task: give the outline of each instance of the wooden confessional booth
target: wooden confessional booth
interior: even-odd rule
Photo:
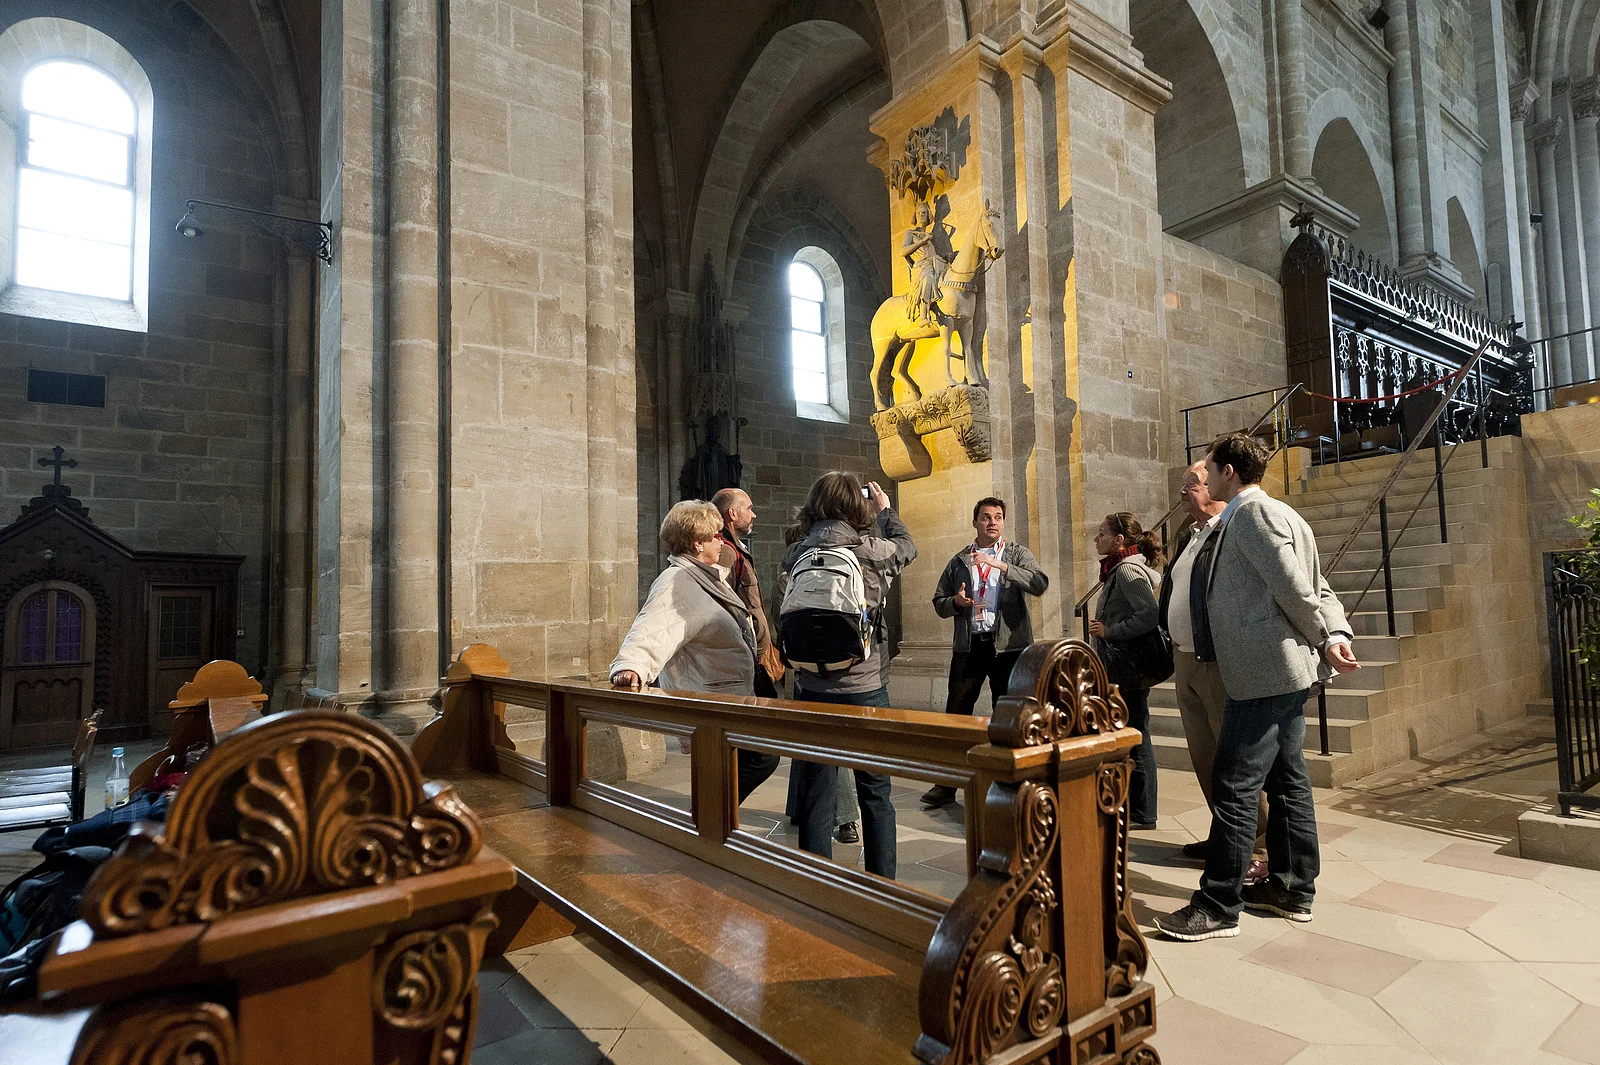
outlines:
[[[80,720],[102,707],[101,741],[134,740],[171,731],[167,703],[199,666],[215,658],[236,658],[239,574],[243,556],[133,551],[93,524],[85,507],[60,481],[59,466],[55,482],[24,506],[20,518],[0,531],[0,750],[72,744]]]

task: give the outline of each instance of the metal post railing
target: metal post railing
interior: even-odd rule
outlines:
[[[1448,540],[1445,495],[1445,484],[1443,474],[1442,445],[1442,434],[1435,425],[1434,434],[1434,453],[1436,472],[1437,503],[1440,533],[1440,542],[1447,544]]]
[[[1396,637],[1394,597],[1391,569],[1391,549],[1389,533],[1387,502],[1386,497],[1380,501],[1379,510],[1382,553],[1382,567],[1384,575],[1388,636]]]
[[[1329,734],[1326,695],[1326,688],[1325,684],[1319,684],[1317,693],[1320,740],[1320,753],[1324,756],[1330,755]]]

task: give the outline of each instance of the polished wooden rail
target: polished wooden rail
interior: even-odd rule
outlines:
[[[78,921],[63,930],[39,970],[38,1000],[0,1012],[0,1060],[79,1065],[276,1065],[291,1061],[424,1065],[467,1065],[477,1009],[476,971],[495,921],[491,903],[517,880],[510,863],[483,850],[481,822],[447,785],[424,781],[407,749],[383,728],[353,713],[298,711],[255,720],[215,744],[178,791],[164,825],[140,824],[88,883]]]
[[[927,1065],[990,1065],[1037,1062],[1153,1065],[1154,995],[1142,978],[1148,954],[1132,915],[1127,883],[1129,754],[1139,738],[1094,652],[1081,641],[1039,643],[1025,653],[992,720],[911,711],[680,693],[629,692],[578,681],[512,679],[502,657],[484,644],[467,648],[446,675],[439,712],[412,748],[427,773],[497,774],[542,788],[550,806],[486,817],[486,839],[516,864],[525,890],[633,961],[765,1061],[808,1064],[919,1060]],[[968,883],[953,902],[779,846],[738,826],[737,749],[755,750],[950,784],[967,794]],[[586,744],[590,725],[620,725],[688,739],[692,786],[687,812],[589,777]],[[536,707],[547,714],[543,758],[513,748],[504,726],[508,706]],[[807,950],[816,956],[809,969],[794,953]]]

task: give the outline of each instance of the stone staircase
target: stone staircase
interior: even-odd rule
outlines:
[[[1321,755],[1316,695],[1307,703],[1306,753],[1314,784],[1334,787],[1519,714],[1540,694],[1537,638],[1530,653],[1507,654],[1505,625],[1533,624],[1532,553],[1527,541],[1520,441],[1510,438],[1490,441],[1490,467],[1482,468],[1476,442],[1447,467],[1445,499],[1449,543],[1441,542],[1437,504],[1428,488],[1433,472],[1432,455],[1420,454],[1390,492],[1391,541],[1424,491],[1428,495],[1391,556],[1396,634],[1389,637],[1382,574],[1379,524],[1375,514],[1329,580],[1349,611],[1361,670],[1333,679],[1326,692],[1329,755]],[[1310,468],[1306,480],[1290,483],[1289,501],[1313,527],[1323,560],[1330,558],[1395,465],[1396,455]],[[1191,768],[1173,686],[1169,681],[1151,691],[1152,736],[1159,766]]]

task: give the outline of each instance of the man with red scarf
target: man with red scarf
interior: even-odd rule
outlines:
[[[946,713],[972,714],[986,679],[989,684],[992,706],[1006,690],[1012,669],[1023,651],[1032,643],[1031,621],[1024,595],[1041,595],[1048,589],[1049,579],[1027,547],[1004,540],[1005,502],[997,497],[985,497],[974,506],[975,540],[952,558],[941,575],[932,602],[939,617],[955,619]],[[937,784],[922,796],[922,802],[935,807],[955,801],[956,789]]]

